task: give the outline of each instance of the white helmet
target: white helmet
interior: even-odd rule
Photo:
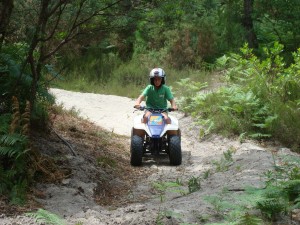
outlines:
[[[161,77],[162,79],[162,83],[160,84],[165,84],[165,79],[166,75],[163,69],[161,68],[156,68],[152,69],[149,75],[150,81],[151,84],[154,85],[154,77]]]

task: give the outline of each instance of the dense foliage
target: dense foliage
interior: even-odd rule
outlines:
[[[299,78],[300,10],[300,2],[296,0],[279,0],[271,2],[266,0],[193,0],[189,1],[175,0],[114,0],[82,0],[74,1],[60,0],[6,0],[0,2],[0,164],[1,193],[13,195],[14,190],[24,190],[32,175],[26,173],[28,163],[33,159],[28,148],[28,137],[21,131],[25,127],[44,127],[47,122],[47,106],[54,102],[47,90],[55,81],[57,86],[82,91],[91,91],[135,97],[148,81],[147,76],[149,69],[159,65],[167,71],[169,84],[176,86],[177,80],[180,88],[175,91],[183,109],[199,118],[206,126],[203,135],[211,130],[240,135],[241,139],[245,137],[265,138],[274,137],[299,151],[300,140],[299,121],[300,87]],[[206,94],[197,91],[207,87],[202,78],[210,72],[225,77],[227,85],[214,93]],[[30,123],[22,123],[24,117],[15,115],[17,101],[20,115],[29,115]],[[7,129],[18,121],[17,129]]]
[[[196,83],[190,83],[188,87],[184,81],[179,82],[180,86],[194,92],[198,90],[196,94],[183,97],[180,102],[182,106],[187,111],[198,117],[200,122],[204,125],[203,136],[212,130],[227,134],[233,134],[240,135],[241,139],[248,137],[262,139],[260,138],[272,137],[299,151],[300,141],[300,133],[299,124],[297,119],[300,115],[299,107],[300,91],[299,63],[300,49],[293,54],[294,60],[288,67],[280,55],[283,49],[283,45],[275,43],[273,47],[269,49],[265,48],[265,54],[263,59],[259,59],[246,45],[241,50],[241,54],[233,54],[219,58],[218,65],[223,69],[219,72],[225,72],[226,85],[215,92],[209,93],[200,92],[202,86]]]
[[[212,205],[213,209],[219,216],[223,223],[214,223],[214,225],[231,224],[241,225],[248,224],[254,225],[274,223],[280,219],[284,220],[283,217],[291,217],[293,209],[299,209],[299,200],[300,176],[299,157],[284,157],[274,154],[273,153],[274,166],[274,170],[269,170],[265,172],[263,176],[265,179],[265,186],[262,188],[253,187],[249,186],[245,188],[244,192],[236,195],[231,191],[224,189],[221,193],[214,195],[205,197],[204,200],[208,202]]]

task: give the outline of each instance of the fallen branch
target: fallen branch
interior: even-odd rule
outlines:
[[[72,146],[63,138],[52,128],[51,128],[54,133],[56,134],[59,139],[63,141],[63,143],[67,145],[71,151],[74,157],[75,155],[76,157],[76,154]]]
[[[245,191],[245,189],[243,188],[237,188],[233,189],[228,189],[228,191],[238,192],[241,191]]]

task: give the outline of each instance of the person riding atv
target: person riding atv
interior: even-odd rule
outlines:
[[[165,85],[166,75],[163,69],[159,68],[155,68],[151,70],[149,78],[150,80],[150,85],[147,86],[142,93],[137,99],[135,103],[135,108],[140,108],[140,103],[147,97],[146,103],[146,107],[148,108],[157,109],[167,109],[167,100],[171,103],[171,107],[175,110],[177,110],[177,107],[172,93],[169,87]],[[162,113],[167,124],[171,123],[170,119],[168,116],[167,112]],[[150,113],[149,111],[146,111],[143,118],[144,118],[143,122],[146,123]]]
[[[168,112],[178,110],[173,96],[169,88],[165,84],[165,73],[163,69],[159,68],[154,68],[150,73],[150,85],[148,85],[136,101],[134,107],[138,110],[145,111],[143,115],[139,115],[134,118],[134,123],[131,134],[131,165],[136,166],[140,166],[142,163],[142,158],[148,156],[156,156],[162,153],[165,153],[169,155],[170,163],[172,165],[180,165],[182,161],[181,146],[181,136],[178,121],[175,117],[168,115]],[[146,97],[146,107],[139,105]],[[167,108],[167,101],[171,102],[171,108]]]

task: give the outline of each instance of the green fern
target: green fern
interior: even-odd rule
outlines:
[[[236,223],[234,222],[221,222],[219,223],[210,223],[205,225],[236,225]]]
[[[300,196],[296,198],[294,202],[295,203],[293,207],[291,208],[294,209],[300,209]]]
[[[7,134],[1,135],[0,139],[0,143],[8,146],[12,146],[16,144],[17,142],[24,143],[26,142],[27,138],[23,135],[15,133],[13,134]]]
[[[300,197],[300,179],[298,180],[293,180],[285,181],[283,184],[283,188],[286,193],[287,193],[289,201],[296,201],[296,199]]]
[[[233,150],[230,149],[225,152],[223,152],[223,157],[218,161],[214,160],[212,163],[216,166],[216,171],[218,172],[222,172],[227,171],[232,164],[233,162],[232,153],[233,155]]]
[[[257,202],[257,207],[262,213],[264,215],[269,219],[274,220],[276,216],[280,214],[281,213],[287,213],[290,206],[289,207],[288,195],[286,191],[282,188],[277,186],[273,186],[269,185],[266,189],[264,189],[262,194],[263,198],[263,199]]]
[[[299,169],[299,157],[284,157],[280,165],[275,167],[275,170],[270,170],[266,172],[267,178],[265,182],[265,188],[246,187],[244,192],[233,199],[227,200],[224,195],[206,197],[205,200],[212,204],[217,213],[223,216],[225,223],[222,224],[229,224],[235,222],[234,224],[263,224],[263,219],[272,220],[276,220],[280,215],[289,213],[293,209],[300,208],[300,188]],[[259,218],[248,213],[259,208],[264,218]],[[277,161],[274,157],[274,165]]]
[[[23,150],[27,142],[27,137],[23,135],[14,133],[15,134],[11,134],[1,135],[0,138],[0,155],[4,156],[13,157],[18,157],[25,152]]]
[[[176,187],[180,187],[181,185],[176,182],[154,182],[152,185],[154,188],[161,192],[165,192],[167,189]]]
[[[20,179],[16,181],[15,181],[13,185],[11,190],[10,191],[9,196],[11,200],[11,204],[22,205],[25,203],[27,187],[28,187],[28,184],[26,179]]]
[[[282,199],[271,198],[269,198],[257,203],[258,210],[259,209],[260,209],[263,215],[267,217],[267,218],[271,220],[275,220],[276,216],[282,213],[287,213],[288,206],[287,202],[283,201],[280,200]]]
[[[0,135],[3,134],[8,133],[9,129],[9,125],[11,118],[11,114],[7,114],[9,113],[0,115]]]
[[[66,223],[65,221],[55,214],[52,213],[46,210],[42,209],[38,209],[38,211],[34,213],[28,213],[26,214],[27,216],[35,218],[36,222],[43,223],[51,225],[65,225]]]
[[[219,214],[221,215],[225,210],[234,209],[236,208],[236,205],[230,202],[225,200],[223,195],[212,195],[210,196],[206,196],[205,195],[204,200],[209,203],[213,206],[215,211]]]
[[[160,201],[163,202],[165,199],[165,193],[168,191],[174,193],[178,193],[182,195],[186,195],[187,194],[185,190],[183,190],[182,185],[182,183],[178,180],[175,182],[155,182],[152,184],[153,188],[159,192],[160,197]]]
[[[264,190],[262,189],[251,187],[246,187],[245,190],[244,194],[241,195],[236,198],[237,204],[240,205],[241,208],[248,209],[255,208],[257,204],[257,202],[261,201],[265,198],[263,196]]]
[[[11,157],[15,155],[16,153],[17,155],[17,152],[15,148],[11,147],[5,147],[7,146],[1,147],[0,145],[0,155],[5,156]]]
[[[286,145],[293,146],[294,150],[299,152],[300,136],[299,109],[300,87],[299,71],[300,57],[300,48],[293,56],[295,61],[287,66],[280,55],[284,47],[276,41],[271,48],[265,50],[265,57],[261,59],[254,55],[253,51],[246,45],[242,48],[240,54],[231,54],[228,56],[224,56],[217,60],[217,64],[224,68],[225,76],[228,85],[220,88],[215,92],[204,94],[194,88],[193,83],[185,79],[180,82],[180,88],[184,90],[179,91],[183,105],[181,109],[196,117],[204,127],[201,132],[202,136],[208,134],[208,132],[218,132],[224,135],[241,135],[242,141],[246,136],[255,139],[268,139],[272,137],[282,142]],[[209,129],[206,128],[212,125]]]
[[[201,187],[200,178],[198,177],[191,177],[188,182],[188,185],[189,193],[192,193],[197,191],[201,189]]]
[[[1,127],[0,134],[0,181],[0,193],[6,195],[10,198],[12,204],[23,204],[25,200],[26,195],[26,191],[28,183],[26,170],[27,162],[26,154],[28,150],[28,137],[22,134],[23,130],[25,134],[28,130],[28,126],[29,121],[24,120],[23,124],[20,123],[22,117],[25,119],[28,117],[28,106],[21,118],[19,108],[19,103],[17,99],[13,97],[13,114],[7,114],[3,116],[0,116],[0,123]]]
[[[251,215],[247,213],[244,214],[244,215],[240,217],[236,224],[237,225],[260,225],[264,224],[262,219],[258,218],[257,216]]]

